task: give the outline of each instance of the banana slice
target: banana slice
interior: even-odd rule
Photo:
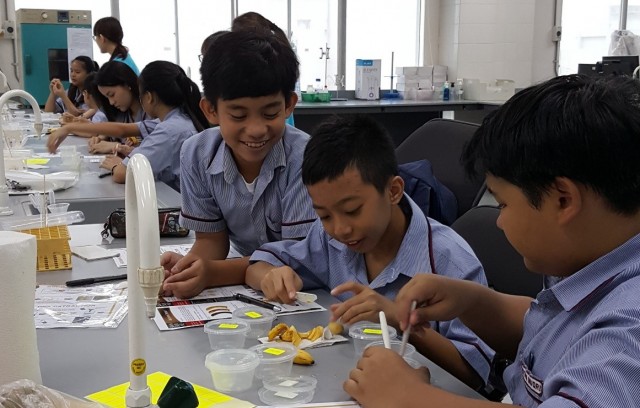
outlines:
[[[317,295],[309,293],[301,292],[296,292],[296,298],[299,302],[304,303],[312,303],[316,301],[317,299]]]

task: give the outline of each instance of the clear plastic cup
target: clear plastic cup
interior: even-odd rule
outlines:
[[[218,321],[214,320],[205,324],[204,331],[208,336],[210,344],[212,350],[227,349],[240,349],[244,348],[246,336],[250,329],[249,325],[245,322],[237,320],[228,320]]]
[[[252,351],[243,349],[223,349],[210,352],[205,359],[205,365],[210,371],[213,383],[215,389],[222,392],[236,392],[248,390],[252,387],[254,375],[260,361],[256,353]]]
[[[349,330],[349,336],[353,339],[355,352],[355,356],[358,360],[361,357],[366,345],[374,341],[382,341],[382,334],[381,325],[377,323],[365,321],[363,322],[359,322],[351,326]],[[396,339],[397,331],[392,326],[388,326],[389,339]]]
[[[53,214],[57,214],[66,213],[70,204],[71,203],[57,203],[53,204],[46,205],[49,210],[49,212]]]
[[[266,335],[271,327],[272,323],[276,316],[274,311],[256,306],[248,306],[239,308],[233,311],[232,314],[233,319],[239,320],[245,322],[250,326],[250,330],[246,336],[252,339],[257,339]]]
[[[290,374],[292,367],[294,358],[297,352],[297,348],[291,344],[285,343],[268,343],[255,346],[249,349],[256,353],[260,360],[260,364],[257,369],[255,374],[258,379],[264,379],[279,376],[286,376]]]
[[[415,347],[411,344],[407,343],[405,349],[403,357],[412,357],[416,352]],[[402,341],[400,340],[390,340],[390,346],[392,350],[399,354]],[[381,339],[380,341],[375,341],[371,342],[365,346],[365,349],[370,347],[379,346],[384,347],[384,343]]]
[[[261,388],[258,393],[261,401],[270,406],[276,406],[298,404],[305,404],[312,401],[317,385],[317,379],[313,377],[304,375],[298,376],[281,376],[266,378],[263,381],[264,388]]]

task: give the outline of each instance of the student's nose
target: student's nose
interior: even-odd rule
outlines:
[[[249,137],[257,139],[262,139],[267,132],[267,126],[265,121],[258,119],[254,119],[247,124],[246,128],[246,132]]]
[[[351,224],[347,220],[342,217],[334,217],[333,228],[334,236],[340,240],[346,240],[351,237],[352,229]]]

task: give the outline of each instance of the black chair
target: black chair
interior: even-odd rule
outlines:
[[[480,125],[445,119],[432,119],[409,135],[395,150],[399,164],[425,159],[431,163],[435,177],[455,194],[458,204],[458,217],[470,209],[481,195],[483,181],[481,177],[475,180],[468,179],[460,162],[460,157],[464,146]]]
[[[493,206],[478,206],[472,208],[456,220],[451,227],[466,240],[482,264],[490,287],[502,293],[535,297],[542,288],[542,276],[527,270],[522,257],[511,245],[506,238],[505,233],[497,227],[496,223],[500,210]]]

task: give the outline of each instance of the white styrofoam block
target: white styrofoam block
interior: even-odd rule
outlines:
[[[413,75],[417,74],[417,68],[419,67],[412,67],[409,66],[405,67],[396,67],[395,70],[395,74],[398,75]]]

